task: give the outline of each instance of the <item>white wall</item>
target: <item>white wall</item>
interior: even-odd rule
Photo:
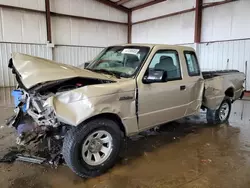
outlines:
[[[104,48],[94,47],[80,47],[62,46],[56,46],[54,50],[55,61],[59,62],[63,62],[63,63],[75,66],[77,66],[94,59],[103,49]]]
[[[52,27],[52,41],[55,45],[54,51],[53,49],[46,46],[47,40],[45,9],[45,0],[0,0],[0,4],[17,7],[32,9],[45,12],[33,12],[21,10],[16,10],[9,8],[0,8],[0,86],[15,86],[14,78],[7,68],[8,62],[12,52],[20,52],[51,59],[67,64],[76,65],[93,59],[105,46],[123,43],[127,43],[127,28],[126,24],[121,24],[93,21],[80,18],[74,18],[69,15],[76,16],[126,23],[127,23],[128,14],[100,3],[95,0],[50,0],[51,11],[57,13],[65,14],[69,16],[53,16],[51,21]]]
[[[242,0],[233,2],[222,5],[207,8],[203,10],[201,40],[205,42],[210,41],[215,41],[246,38],[250,38],[250,0]]]
[[[155,20],[143,23],[133,25],[132,30],[132,42],[139,43],[157,43],[174,44],[193,43],[194,33],[194,12],[190,12],[183,14],[174,16]]]
[[[195,1],[197,0],[168,0],[161,3],[156,4],[145,8],[133,11],[132,16],[132,21],[133,23],[136,22],[152,18],[164,15],[169,14],[180,11],[192,8],[196,7],[195,6]]]
[[[0,8],[0,42],[9,42],[28,43],[45,44],[46,42],[46,28],[45,15],[42,13],[37,13],[25,11],[19,11],[6,8]]]
[[[208,43],[199,44],[198,49],[199,47],[199,53],[198,53],[201,66],[202,70],[215,70],[234,69],[238,70],[247,74],[246,89],[250,91],[250,39],[247,40],[229,41],[222,42]],[[246,61],[247,63],[247,68],[246,65]]]
[[[127,13],[121,11],[111,7],[105,5],[95,0],[50,0],[51,10],[53,12],[61,13],[71,15],[81,16],[107,20],[120,22],[127,23],[127,17],[128,19]]]
[[[118,44],[127,42],[127,26],[118,24],[99,22],[73,18],[52,16],[52,30],[53,36],[52,34],[53,43],[58,44],[70,45],[91,46],[104,47],[110,45]]]
[[[250,0],[240,0],[228,3],[203,9],[201,35],[201,41],[206,42],[226,40],[248,38],[250,38]],[[133,31],[132,42],[154,42],[162,41],[161,43],[179,44],[180,43],[194,43],[194,30],[195,24],[194,12],[195,11],[174,16],[137,24],[133,25]],[[132,20],[134,23],[172,13],[189,9],[195,8],[195,0],[169,0],[152,6],[137,10],[132,12]],[[215,2],[221,2],[226,0],[203,0],[204,4]]]
[[[45,0],[0,0],[0,4],[12,6],[25,8],[37,10],[45,11]]]
[[[195,17],[194,11],[186,13],[169,17],[158,19],[143,23],[134,24],[132,27],[132,42],[141,43],[159,43],[174,44],[193,43],[194,33],[194,29]],[[156,4],[152,6],[137,10],[132,12],[132,22],[135,23],[144,20],[157,17],[175,12],[181,11],[194,8],[195,4],[195,0],[170,0],[160,3]]]

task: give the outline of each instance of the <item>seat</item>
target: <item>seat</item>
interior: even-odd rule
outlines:
[[[126,56],[126,66],[129,67],[136,69],[139,65],[140,63],[138,56],[131,54],[126,54],[125,58]]]
[[[175,78],[179,78],[180,75],[179,74],[177,67],[175,66],[172,58],[168,56],[161,56],[159,63],[158,62],[155,66],[155,69],[159,70],[163,70],[167,72],[167,75],[168,79]]]

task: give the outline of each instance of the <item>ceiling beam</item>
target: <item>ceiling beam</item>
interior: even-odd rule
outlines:
[[[116,2],[117,5],[121,5],[126,3],[132,0],[120,0]]]
[[[225,4],[238,1],[240,0],[223,0],[225,1],[215,2],[207,3],[203,4],[203,8],[207,8],[211,7]]]
[[[127,13],[128,11],[129,13],[129,9],[120,5],[118,5],[114,2],[107,0],[95,0],[97,1],[108,6],[115,8],[119,10]]]
[[[127,25],[127,23],[123,22],[113,21],[101,19],[94,18],[81,16],[72,15],[60,13],[52,12],[50,12],[52,16],[64,17],[68,17],[78,19],[83,19],[91,21],[101,22],[106,23],[116,24]]]
[[[140,5],[137,6],[132,8],[132,11],[144,8],[149,6],[153,6],[152,5],[160,3],[165,1],[167,0],[155,0],[151,1],[147,3]]]
[[[186,13],[191,12],[195,10],[195,8],[190,8],[192,9],[188,9],[181,11],[175,12],[168,14],[163,15],[156,17],[151,18],[144,20],[138,21],[131,24],[134,25],[147,22],[156,20],[160,19],[174,16]]]

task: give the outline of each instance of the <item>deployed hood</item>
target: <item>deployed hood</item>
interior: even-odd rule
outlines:
[[[64,79],[77,77],[90,78],[104,80],[108,80],[112,81],[113,80],[112,76],[97,73],[84,69],[82,69],[68,65],[63,64],[55,62],[50,60],[32,56],[24,54],[18,53],[13,53],[12,56],[12,62],[10,61],[9,67],[13,69],[13,74],[14,72],[17,76],[17,77],[27,89],[28,89],[40,83],[51,81],[60,80]]]

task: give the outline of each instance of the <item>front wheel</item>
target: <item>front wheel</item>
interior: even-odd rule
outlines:
[[[229,98],[225,98],[222,102],[219,108],[216,110],[207,109],[207,122],[210,124],[222,124],[228,122],[229,116],[230,118],[231,106],[231,100]]]
[[[65,136],[62,151],[64,159],[69,168],[73,171],[78,175],[82,177],[94,177],[100,175],[106,171],[114,165],[119,155],[120,148],[122,143],[122,135],[118,125],[114,121],[107,119],[97,119],[89,122],[79,127],[69,130]]]

